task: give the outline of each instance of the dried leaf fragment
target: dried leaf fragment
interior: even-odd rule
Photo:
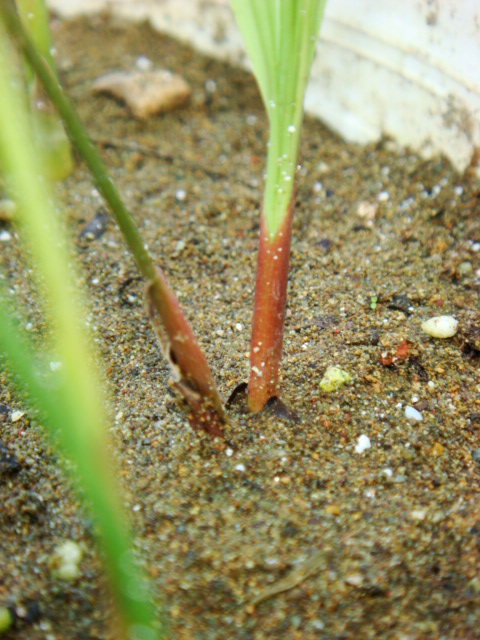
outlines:
[[[273,596],[291,589],[295,587],[309,577],[319,572],[326,565],[325,554],[325,549],[316,552],[299,566],[292,570],[291,572],[268,588],[263,591],[255,598],[250,602],[253,606]]]

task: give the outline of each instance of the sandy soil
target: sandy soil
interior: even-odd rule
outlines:
[[[240,398],[230,409],[232,426],[227,445],[192,433],[167,387],[168,372],[143,309],[141,281],[111,220],[103,234],[91,241],[78,237],[102,205],[83,166],[57,190],[78,249],[78,270],[89,295],[92,328],[108,374],[114,443],[138,546],[167,610],[173,639],[464,639],[480,638],[480,384],[479,379],[480,191],[470,175],[458,176],[444,159],[425,161],[388,141],[366,148],[345,144],[315,121],[305,121],[294,227],[283,374],[283,400],[302,417],[297,424],[270,414],[249,417]],[[112,170],[154,256],[165,269],[204,348],[225,398],[246,377],[258,224],[267,124],[252,77],[206,58],[143,27],[128,27],[98,18],[92,22],[53,23],[61,75]],[[28,410],[1,375],[0,543],[0,603],[16,609],[16,628],[3,637],[21,640],[107,639],[108,604],[89,519],[72,495],[60,460],[45,441],[41,427],[28,413],[14,423],[11,412]],[[159,66],[181,73],[193,86],[193,101],[189,107],[142,123],[131,118],[123,104],[90,93],[92,79],[115,68],[131,68],[140,54]],[[42,337],[43,325],[13,225],[1,223],[13,238],[2,244],[1,264],[34,336]],[[81,578],[72,584],[51,577],[46,560],[54,547],[66,538],[77,540],[86,549]],[[459,321],[458,335],[444,341],[431,338],[420,329],[425,318],[453,314]],[[319,390],[319,381],[330,364],[349,371],[353,383],[331,394]],[[369,437],[371,446],[362,453],[355,451],[360,435]],[[422,421],[407,420],[405,406],[418,408]]]

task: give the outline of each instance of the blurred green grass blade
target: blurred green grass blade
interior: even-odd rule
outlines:
[[[51,330],[49,348],[61,365],[61,369],[47,378],[52,384],[43,381],[35,374],[37,357],[33,348],[21,334],[3,300],[1,304],[0,344],[10,366],[24,391],[28,391],[31,402],[41,410],[58,442],[73,463],[76,480],[90,507],[97,527],[112,591],[115,597],[120,625],[117,637],[127,640],[158,640],[162,634],[155,624],[155,612],[144,577],[138,569],[132,554],[132,541],[116,484],[105,428],[106,421],[102,386],[95,372],[96,358],[84,333],[84,317],[81,311],[85,306],[74,286],[74,277],[69,266],[68,244],[30,136],[30,128],[19,80],[11,74],[15,55],[0,19],[0,162],[10,194],[17,204],[19,228],[29,249],[46,310],[47,322]]]
[[[22,19],[25,26],[30,34],[37,49],[46,60],[54,73],[57,73],[51,52],[52,47],[48,23],[48,12],[44,0],[15,0],[18,12]],[[29,83],[33,82],[35,72],[26,61],[26,71],[27,79]]]
[[[62,122],[46,97],[39,83],[34,70],[27,59],[23,55],[25,74],[27,81],[30,114],[36,148],[44,157],[44,174],[53,181],[63,179],[72,173],[74,165],[70,142],[67,136]],[[53,74],[57,78],[56,66],[52,54],[52,45],[50,36],[48,12],[44,0],[15,0],[18,13],[24,25],[39,53],[47,63]]]
[[[42,373],[40,369],[38,359],[19,328],[19,323],[14,321],[14,311],[8,302],[6,293],[0,289],[0,352],[5,359],[4,363],[10,371],[14,372],[14,376],[17,384],[41,412],[42,416],[56,416],[58,404],[54,401],[52,393],[42,379]],[[58,424],[60,420],[54,419],[50,424]]]
[[[230,0],[243,37],[268,115],[270,128],[266,181],[263,206],[269,235],[274,238],[286,214],[293,189],[303,111],[304,97],[326,0]]]

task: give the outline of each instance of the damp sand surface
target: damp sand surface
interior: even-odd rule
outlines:
[[[282,399],[300,418],[294,422],[272,412],[251,417],[239,396],[229,409],[232,424],[226,444],[193,433],[168,388],[168,373],[144,310],[142,283],[112,221],[95,240],[78,237],[102,206],[83,164],[56,190],[76,248],[77,272],[88,294],[90,325],[107,380],[111,419],[110,432],[128,509],[136,532],[135,542],[167,611],[171,638],[207,640],[244,639],[480,639],[480,311],[480,192],[472,171],[460,177],[444,159],[425,160],[387,140],[367,148],[346,144],[317,122],[307,118],[301,145],[283,364]],[[224,398],[247,377],[250,326],[267,123],[253,77],[203,56],[147,28],[99,19],[52,23],[60,74],[131,209],[152,254],[165,271],[206,352]],[[0,604],[17,609],[16,628],[3,636],[8,640],[114,640],[107,623],[110,608],[88,514],[71,493],[63,462],[45,439],[44,431],[1,373]],[[111,98],[91,95],[93,79],[116,68],[131,69],[139,55],[184,76],[193,88],[189,107],[141,122]],[[10,240],[2,242],[1,265],[32,335],[41,342],[45,327],[14,226],[4,221]],[[81,579],[61,582],[49,573],[48,556],[65,538],[77,541],[85,550]],[[458,334],[443,341],[422,332],[422,321],[437,315],[453,315],[458,321]],[[352,382],[329,394],[318,387],[325,371],[333,365],[349,373]],[[406,406],[416,408],[422,420],[407,419]]]

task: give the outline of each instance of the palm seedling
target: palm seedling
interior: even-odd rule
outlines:
[[[259,412],[269,399],[278,395],[283,341],[283,332],[287,287],[291,230],[295,193],[295,177],[305,92],[326,0],[231,0],[236,18],[243,35],[268,116],[269,124],[269,136],[265,188],[262,206],[250,354],[250,372],[248,390],[248,407],[253,412]]]

